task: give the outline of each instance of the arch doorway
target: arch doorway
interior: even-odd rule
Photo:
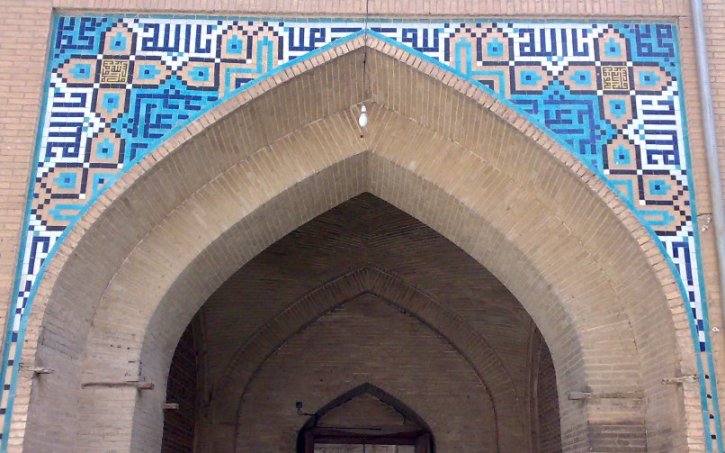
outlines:
[[[287,443],[291,452],[304,421],[295,411],[296,400],[313,412],[347,390],[368,381],[404,402],[429,424],[440,452],[466,448],[505,452],[533,448],[532,394],[558,402],[558,422],[539,423],[538,440],[545,426],[556,426],[563,451],[688,451],[687,438],[701,438],[702,425],[688,415],[699,399],[695,387],[664,386],[661,379],[694,373],[694,350],[681,303],[659,251],[636,220],[600,180],[532,124],[469,83],[382,41],[358,38],[261,83],[207,115],[134,168],[71,233],[38,290],[22,361],[56,370],[52,377],[18,383],[16,407],[28,406],[23,445],[30,450],[45,451],[50,430],[55,451],[158,451],[162,444],[168,378],[175,375],[171,358],[190,322],[197,365],[202,371],[193,438],[210,441],[209,451],[274,451]],[[364,209],[371,215],[382,212],[389,229],[374,259],[368,252],[349,253],[378,232],[372,227],[346,239],[344,252],[308,245],[318,239],[313,233],[294,250],[319,252],[317,260],[288,259],[286,268],[266,263],[283,285],[270,285],[263,273],[237,286],[227,284],[281,250],[269,247],[320,216],[366,193],[398,210]],[[409,271],[426,262],[445,272],[466,276],[459,266],[472,266],[474,276],[489,281],[489,305],[474,302],[485,283],[458,289],[439,273]],[[408,242],[401,250],[391,245],[420,237],[436,233],[461,259],[448,260],[434,253],[418,257],[421,241]],[[217,336],[214,341],[232,346],[224,353],[206,354],[213,334],[246,332],[244,337]],[[358,107],[365,100],[371,120],[365,132],[357,126]],[[325,226],[333,230],[369,218],[359,213]],[[393,360],[359,369],[359,356]],[[313,351],[335,365],[310,367]],[[363,83],[359,69],[366,57],[370,83]],[[277,429],[268,433],[260,423],[274,416]],[[463,430],[476,438],[463,444],[456,441]],[[421,345],[416,355],[394,345]],[[348,378],[331,379],[329,372],[344,369]],[[428,378],[421,383],[404,377],[424,373]],[[529,376],[537,369],[539,378],[536,392]],[[274,301],[286,293],[289,310]],[[473,326],[480,313],[488,329]],[[346,268],[335,260],[355,256]],[[402,213],[426,227],[414,228]],[[552,412],[537,404],[540,418]],[[254,297],[241,297],[244,291],[258,291]],[[379,260],[397,260],[397,267]],[[284,397],[282,388],[296,390]]]
[[[311,416],[298,435],[297,453],[434,453],[433,440],[430,430],[422,419],[403,403],[372,384],[366,383],[333,400]]]
[[[535,324],[517,300],[494,276],[464,252],[418,220],[367,192],[346,201],[280,239],[236,272],[204,304],[182,339],[195,329],[196,346],[180,342],[168,376],[167,401],[185,406],[165,413],[165,445],[179,446],[180,433],[195,432],[195,441],[200,451],[293,451],[305,453],[345,446],[384,453],[396,446],[434,453],[433,438],[440,451],[479,452],[498,451],[511,444],[530,451],[557,451],[561,448],[556,378],[549,353]],[[198,375],[195,400],[175,383]],[[182,418],[187,417],[186,428],[179,427]],[[209,410],[195,413],[196,406]]]

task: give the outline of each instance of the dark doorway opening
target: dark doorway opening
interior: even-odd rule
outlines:
[[[297,444],[297,453],[435,453],[432,433],[421,417],[403,403],[374,385],[366,383],[336,398],[311,416],[300,431]]]

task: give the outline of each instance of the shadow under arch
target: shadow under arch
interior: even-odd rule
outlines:
[[[515,387],[509,373],[495,351],[487,344],[485,339],[462,319],[442,306],[434,299],[397,277],[381,269],[366,267],[342,275],[324,284],[301,297],[263,326],[243,345],[239,347],[213,392],[217,396],[212,404],[211,411],[219,421],[227,425],[236,426],[242,400],[249,384],[265,361],[291,336],[307,327],[321,316],[338,306],[363,294],[372,294],[408,313],[439,334],[461,354],[481,380],[491,399],[496,424],[494,444],[502,451],[524,445],[528,440],[524,432],[524,402],[516,393]],[[512,424],[517,422],[518,426],[513,429]]]
[[[110,449],[154,448],[160,441],[159,417],[163,390],[138,394],[134,388],[78,390],[84,380],[148,379],[164,383],[173,347],[198,307],[228,275],[275,240],[316,215],[366,190],[433,227],[491,270],[528,309],[551,347],[558,378],[565,449],[582,444],[596,449],[622,420],[602,423],[614,411],[610,401],[570,402],[560,397],[571,390],[612,391],[644,390],[645,399],[633,402],[625,420],[637,441],[657,451],[671,446],[685,452],[687,434],[700,439],[702,428],[684,403],[698,400],[696,386],[685,386],[683,394],[660,384],[661,377],[691,373],[694,367],[692,341],[687,332],[687,317],[663,258],[638,221],[600,180],[537,128],[474,85],[382,41],[368,40],[373,93],[368,131],[360,137],[355,106],[365,98],[358,69],[365,42],[358,38],[251,88],[188,127],[124,176],[70,233],[42,282],[23,354],[23,362],[54,367],[63,378],[19,381],[19,407],[29,406],[26,445],[43,445],[39,425],[58,429],[57,449],[71,449],[76,445],[105,445]],[[398,94],[414,85],[428,96],[414,101]],[[285,99],[297,99],[286,109],[274,108]],[[109,412],[109,400],[128,402]]]
[[[435,453],[435,438],[428,424],[413,410],[401,401],[378,387],[370,383],[364,383],[339,396],[326,404],[309,417],[308,421],[303,425],[299,432],[297,440],[297,453],[307,453],[312,452],[314,445],[310,445],[311,431],[316,427],[319,420],[333,410],[347,403],[357,397],[364,395],[368,395],[373,396],[399,413],[407,420],[411,421],[418,427],[422,428],[424,437],[423,441],[427,443],[424,453]],[[415,433],[420,437],[421,433]]]

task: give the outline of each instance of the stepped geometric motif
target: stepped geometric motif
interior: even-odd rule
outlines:
[[[10,316],[3,366],[3,391],[0,414],[3,419],[3,446],[7,437],[24,327],[42,272],[66,233],[104,189],[181,127],[267,75],[326,46],[333,46],[363,29],[362,22],[342,19],[320,20],[227,18],[58,16],[55,21],[50,50],[45,99],[16,287],[16,297]],[[702,277],[699,268],[698,240],[684,119],[676,28],[673,24],[640,23],[484,21],[411,21],[377,20],[368,24],[369,32],[436,63],[492,92],[551,135],[615,190],[660,243],[677,277],[689,308],[701,372],[702,401],[709,450],[723,451]]]

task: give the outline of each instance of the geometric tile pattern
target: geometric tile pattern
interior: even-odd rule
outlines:
[[[52,37],[44,103],[14,300],[3,359],[0,416],[4,418],[2,440],[6,443],[24,324],[45,265],[63,238],[63,234],[112,182],[181,127],[277,68],[359,32],[365,27],[361,22],[342,19],[323,20],[160,17],[57,16]],[[698,350],[705,424],[711,451],[722,451],[717,399],[699,254],[699,248],[683,108],[676,26],[667,23],[537,22],[508,19],[466,22],[377,20],[368,23],[370,32],[478,83],[541,127],[615,189],[661,245],[681,285],[684,299],[689,303],[693,333]]]

